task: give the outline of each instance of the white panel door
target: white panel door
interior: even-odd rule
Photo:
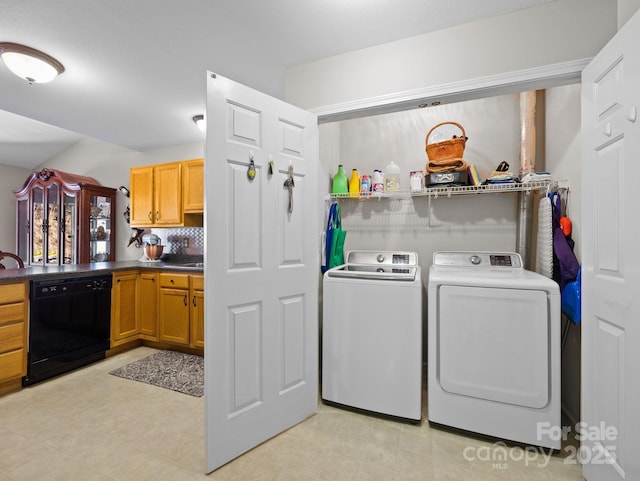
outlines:
[[[206,423],[207,469],[211,471],[316,412],[318,395],[318,287],[320,223],[318,218],[320,198],[317,190],[318,135],[317,116],[214,74],[209,74],[207,96],[207,134],[205,168],[206,202],[205,255],[206,277],[205,329]],[[293,188],[287,188],[290,165],[294,176]]]
[[[630,480],[640,479],[640,435],[640,302],[640,258],[637,253],[640,228],[638,210],[638,170],[640,155],[640,123],[637,119],[637,110],[640,106],[640,14],[636,14],[583,71],[582,104],[583,189],[582,358],[582,443],[578,458],[583,464],[584,477],[589,481]]]

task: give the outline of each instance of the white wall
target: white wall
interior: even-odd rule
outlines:
[[[41,165],[38,169],[46,167],[92,177],[98,181],[101,185],[116,188],[122,185],[129,187],[129,169],[135,166],[169,162],[204,157],[204,143],[187,144],[142,152],[135,151],[109,143],[89,138],[85,138]],[[127,247],[131,229],[122,215],[130,200],[118,192],[116,196],[116,260],[136,260],[141,257],[142,251],[134,246]]]
[[[515,12],[332,57],[287,68],[285,76],[285,100],[304,108],[318,107],[476,78],[561,62],[591,57],[617,32],[616,0],[557,0]]]
[[[617,21],[618,31],[629,19],[634,13],[640,9],[640,0],[617,0]]]
[[[558,181],[566,180],[570,183],[567,206],[567,214],[571,219],[573,227],[572,237],[576,243],[575,248],[576,257],[580,260],[581,246],[581,198],[582,194],[581,181],[580,115],[581,111],[581,84],[577,84],[546,90],[546,162],[547,168]]]
[[[16,198],[12,191],[21,188],[29,175],[31,174],[31,170],[17,167],[0,165],[0,250],[17,253],[15,225],[16,227]]]

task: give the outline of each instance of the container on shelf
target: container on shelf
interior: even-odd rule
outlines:
[[[352,169],[352,173],[351,178],[349,182],[349,193],[351,197],[358,197],[360,192],[360,178],[357,169]]]
[[[339,165],[337,173],[334,175],[332,183],[332,193],[339,194],[348,193],[348,180],[342,165]]]
[[[371,181],[368,175],[364,174],[363,173],[360,185],[360,193],[365,195],[369,194],[369,193],[371,189]]]
[[[412,171],[410,174],[410,192],[421,192],[424,187],[424,171]]]
[[[400,190],[400,168],[392,159],[386,167],[384,172],[385,178],[385,191],[396,191]]]
[[[374,172],[372,180],[372,192],[384,192],[385,188],[384,175],[381,170],[376,169]]]

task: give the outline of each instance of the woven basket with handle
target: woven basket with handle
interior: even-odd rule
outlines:
[[[426,140],[426,151],[428,159],[434,161],[453,159],[462,159],[467,138],[463,126],[455,122],[449,121],[437,124],[427,133]],[[455,136],[451,139],[435,143],[429,143],[429,138],[435,129],[448,124],[452,124],[459,128],[461,132],[461,136]]]

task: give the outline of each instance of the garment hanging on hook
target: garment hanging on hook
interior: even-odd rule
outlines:
[[[573,239],[569,236],[565,236],[560,223],[562,208],[562,201],[558,192],[553,192],[550,196],[552,203],[553,231],[554,261],[554,273],[553,278],[559,284],[561,292],[567,283],[574,281],[577,277],[579,269],[579,264],[573,251],[574,243]]]

